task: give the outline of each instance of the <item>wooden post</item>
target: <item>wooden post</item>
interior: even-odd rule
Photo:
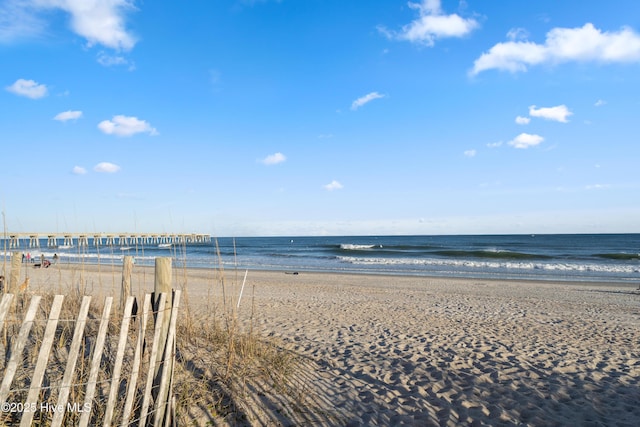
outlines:
[[[162,325],[161,334],[159,340],[161,349],[165,348],[168,333],[170,318],[170,313],[172,305],[172,290],[171,283],[172,279],[171,258],[167,257],[159,257],[155,259],[155,274],[154,291],[155,301],[158,301],[161,293],[165,293],[166,297],[164,307],[157,306],[158,311],[164,310],[164,315],[162,319]],[[154,377],[156,376],[163,356],[163,351],[160,351],[157,356]]]
[[[22,262],[22,252],[13,252],[11,258],[10,276],[9,277],[7,292],[10,293],[17,293],[18,289],[21,272]]]
[[[131,279],[133,267],[133,256],[124,256],[123,262],[122,279],[121,287],[120,304],[120,311],[124,310],[124,306],[127,299],[131,294]]]
[[[170,321],[170,326],[166,342],[164,352],[163,364],[158,384],[159,388],[155,400],[155,411],[154,426],[160,426],[169,422],[174,415],[170,409],[171,400],[172,396],[171,394],[174,364],[176,331],[176,326],[181,290],[176,290],[173,297]],[[161,422],[164,418],[165,423]]]

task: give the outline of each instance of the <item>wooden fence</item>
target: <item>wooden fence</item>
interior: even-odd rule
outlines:
[[[106,297],[101,309],[97,306],[91,311],[92,296],[67,297],[63,295],[47,296],[16,294],[3,294],[0,303],[0,347],[5,357],[0,359],[3,377],[0,387],[0,425],[40,425],[165,426],[174,425],[173,372],[175,357],[176,325],[181,294],[179,290],[159,293],[156,280],[156,293],[144,295],[140,311],[135,296],[124,296],[121,317],[116,313],[112,316],[113,297]],[[69,318],[60,318],[61,313],[70,313]],[[63,302],[68,302],[67,310],[63,310]]]

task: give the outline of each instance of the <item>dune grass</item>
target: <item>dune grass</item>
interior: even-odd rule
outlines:
[[[196,306],[189,301],[189,276],[185,267],[173,267],[174,289],[180,289],[183,293],[177,326],[173,392],[177,425],[253,425],[256,420],[283,419],[283,415],[302,405],[301,393],[289,381],[298,368],[298,357],[283,347],[281,342],[260,336],[253,327],[254,312],[251,296],[245,296],[252,307],[249,324],[239,322],[236,308],[237,294],[237,271],[225,272],[218,266],[213,266],[208,280],[211,291],[205,305],[200,300]],[[66,294],[38,404],[55,406],[75,326],[75,321],[83,295],[97,293],[92,301],[75,377],[68,402],[83,403],[91,356],[104,304],[104,295],[114,296],[114,304],[94,402],[91,408],[93,420],[100,420],[104,412],[122,314],[117,305],[118,295],[114,295],[120,272],[113,263],[105,265],[98,258],[97,275],[83,263],[63,266],[70,274],[63,275],[58,265],[57,274],[51,274],[44,293],[40,285],[37,294],[43,297],[24,354],[24,362],[11,385],[10,402],[25,402],[38,351],[42,343],[47,317],[55,294]],[[32,295],[27,291],[18,295],[3,329],[0,346],[6,357],[18,333],[24,313]],[[127,374],[131,372],[132,346],[128,344],[119,395],[125,396]],[[261,406],[261,396],[278,395],[282,408],[266,408]],[[35,415],[33,425],[49,425],[53,413],[39,410]],[[0,425],[14,425],[20,414],[0,413]],[[65,415],[64,425],[77,425],[81,413],[71,412]],[[133,342],[138,323],[131,322],[129,343]],[[116,406],[115,421],[121,417],[122,404]],[[147,268],[141,270],[142,280],[149,280]],[[8,357],[0,359],[0,372],[4,369]],[[175,251],[172,258],[179,260],[181,254]],[[134,291],[141,306],[140,292]],[[110,285],[104,282],[105,273]],[[31,277],[31,286],[37,285]],[[227,276],[236,277],[230,281]]]

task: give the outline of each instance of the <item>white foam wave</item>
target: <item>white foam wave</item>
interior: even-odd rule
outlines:
[[[377,245],[369,244],[371,245],[355,244],[341,244],[339,249],[346,250],[367,250],[376,248],[380,248],[383,246],[381,245]]]
[[[626,265],[614,265],[590,263],[560,263],[512,262],[479,261],[469,260],[414,259],[410,258],[362,258],[356,257],[342,256],[337,258],[343,262],[361,265],[385,265],[428,266],[443,266],[476,269],[504,269],[527,270],[539,270],[565,272],[590,272],[627,274],[640,273],[640,266]]]

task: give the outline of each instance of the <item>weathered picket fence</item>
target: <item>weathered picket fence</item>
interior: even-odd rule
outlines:
[[[4,294],[0,300],[0,347],[5,357],[0,357],[0,373],[3,377],[0,387],[0,425],[40,425],[165,426],[174,425],[173,373],[175,362],[176,325],[181,292],[176,290],[145,295],[140,311],[135,297],[125,295],[121,302],[122,313],[112,316],[113,297],[106,297],[100,314],[99,307],[90,312],[91,296],[82,296],[79,310],[67,319],[59,318],[66,298],[73,305],[74,298],[60,295],[45,297],[37,295]],[[73,308],[77,307],[78,297]]]

